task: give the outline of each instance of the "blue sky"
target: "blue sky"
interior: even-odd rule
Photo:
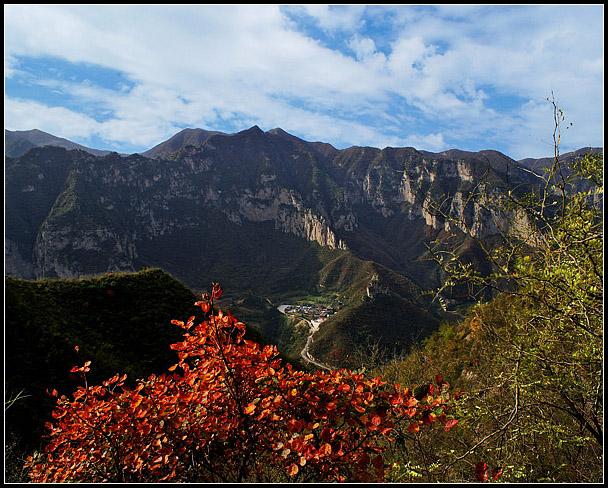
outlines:
[[[266,131],[277,126],[307,140],[321,140],[342,148],[354,145],[409,146],[432,151],[497,149],[516,159],[551,155],[552,112],[546,99],[553,92],[571,125],[562,135],[562,152],[585,146],[603,146],[603,6],[188,6],[11,6],[5,6],[5,128],[13,130],[40,129],[92,147],[128,152],[142,152],[189,126],[235,133],[256,124]]]

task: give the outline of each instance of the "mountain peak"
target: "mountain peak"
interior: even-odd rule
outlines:
[[[286,131],[279,127],[270,130],[265,133],[267,134],[285,139],[294,140],[304,142],[308,142]]]
[[[277,127],[267,131],[269,134],[278,135],[284,135],[291,136],[291,135],[281,128]]]
[[[12,131],[5,129],[5,155],[11,157],[19,157],[34,147],[51,146],[61,147],[68,150],[80,149],[96,156],[101,156],[111,153],[108,151],[90,148],[61,137],[56,136],[38,129]]]
[[[255,125],[250,128],[242,131],[240,132],[243,133],[250,134],[248,133],[255,134],[264,134],[264,131],[257,125]]]
[[[191,146],[200,147],[208,141],[212,137],[216,135],[225,135],[225,133],[218,131],[210,131],[199,128],[185,128],[173,136],[141,154],[146,157],[153,158],[164,158],[169,157],[181,149],[187,146]]]

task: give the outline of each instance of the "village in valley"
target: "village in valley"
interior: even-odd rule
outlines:
[[[283,313],[289,315],[298,315],[310,321],[322,321],[328,318],[337,312],[337,307],[331,307],[320,304],[305,303],[303,304],[292,304],[282,305],[278,307],[278,310]],[[337,305],[341,305],[340,301]]]

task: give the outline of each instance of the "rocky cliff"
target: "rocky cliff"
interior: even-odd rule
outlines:
[[[6,171],[7,189],[6,212],[5,267],[7,274],[23,277],[69,276],[111,270],[135,270],[146,264],[167,268],[196,286],[194,273],[207,273],[227,259],[222,250],[233,249],[232,260],[251,242],[264,242],[264,258],[259,258],[261,268],[275,262],[273,254],[283,255],[290,246],[299,249],[293,238],[332,250],[350,252],[364,259],[375,260],[426,285],[433,280],[430,264],[419,261],[425,252],[424,243],[443,232],[479,238],[527,226],[516,213],[497,212],[491,204],[503,198],[509,189],[529,187],[536,183],[534,177],[518,169],[517,162],[496,152],[468,153],[457,151],[436,154],[408,148],[384,148],[354,147],[340,151],[327,144],[306,142],[277,129],[265,133],[256,126],[235,134],[186,132],[149,152],[150,157],[139,155],[122,156],[114,153],[99,157],[82,151],[48,147],[34,148],[18,158],[7,158]]]

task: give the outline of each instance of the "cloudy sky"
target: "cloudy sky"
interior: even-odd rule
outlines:
[[[266,131],[277,126],[307,140],[321,140],[342,148],[354,145],[409,146],[432,151],[497,149],[517,159],[552,154],[552,111],[547,99],[552,92],[565,113],[568,129],[563,131],[561,152],[585,146],[603,146],[603,6],[304,6],[5,6],[5,128],[13,130],[39,129],[93,147],[129,152],[144,151],[189,126],[235,133],[256,124]]]

